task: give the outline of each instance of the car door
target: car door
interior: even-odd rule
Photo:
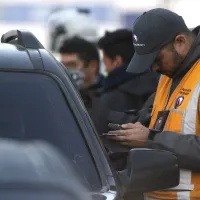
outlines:
[[[64,92],[56,81],[52,77],[45,74],[28,72],[2,72],[1,70],[0,75],[0,133],[0,137],[11,138],[22,140],[32,140],[39,139],[47,141],[54,145],[66,155],[72,162],[75,169],[80,175],[83,183],[91,192],[98,193],[102,191],[108,191],[110,187],[107,182],[102,180],[102,174],[99,170],[95,159],[80,127],[79,121],[75,117],[73,113],[73,107],[70,106],[65,97]],[[110,200],[114,196],[110,194]]]

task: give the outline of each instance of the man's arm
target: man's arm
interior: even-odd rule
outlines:
[[[168,150],[176,155],[178,159],[179,168],[183,168],[198,172],[200,172],[200,136],[192,135],[187,134],[187,135],[175,133],[176,132],[166,131],[160,132],[146,128],[142,124],[138,123],[132,124],[126,124],[121,127],[125,130],[112,131],[109,133],[114,133],[119,136],[110,136],[109,138],[118,142],[122,145],[130,146],[128,147],[133,148],[137,148],[146,147],[152,149]]]
[[[149,148],[156,149],[167,150],[173,153],[177,156],[178,160],[178,163],[181,169],[182,168],[189,169],[193,171],[200,172],[200,138],[199,136],[191,135],[184,135],[178,134],[174,132],[168,131],[163,131],[163,132],[155,134],[154,133],[150,133],[149,138],[152,138],[152,140],[148,142],[147,140],[147,147]],[[153,137],[150,136],[153,134]]]

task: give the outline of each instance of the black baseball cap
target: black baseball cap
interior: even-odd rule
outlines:
[[[177,35],[183,32],[188,30],[188,29],[182,17],[175,13],[169,10],[161,8],[157,8],[148,11],[142,14],[136,21],[133,26],[132,35],[133,33],[133,44],[135,49],[135,53],[127,69],[128,73],[129,72],[140,74],[150,69],[157,55],[161,48],[171,41],[173,41]]]

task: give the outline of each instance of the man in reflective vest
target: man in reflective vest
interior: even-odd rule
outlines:
[[[157,90],[152,113],[151,123],[149,128],[144,127],[139,123],[121,125],[126,130],[114,131],[120,135],[110,137],[110,139],[116,140],[123,145],[131,147],[142,147],[145,145],[149,148],[167,150],[172,152],[177,156],[179,165],[181,169],[180,185],[168,192],[158,191],[148,194],[146,199],[153,200],[176,200],[196,200],[200,199],[200,100],[200,39],[199,26],[192,31],[189,30],[182,17],[171,11],[159,8],[146,12],[137,19],[133,27],[133,43],[135,47],[135,53],[127,71],[135,73],[141,73],[150,69],[162,74]]]

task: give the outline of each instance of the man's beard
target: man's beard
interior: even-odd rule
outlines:
[[[172,56],[173,61],[173,65],[172,69],[174,70],[170,71],[165,71],[161,69],[157,71],[158,73],[168,76],[169,78],[173,78],[176,73],[180,70],[182,63],[183,65],[184,59],[181,55],[179,55],[175,48],[172,49],[173,53],[173,58]]]

